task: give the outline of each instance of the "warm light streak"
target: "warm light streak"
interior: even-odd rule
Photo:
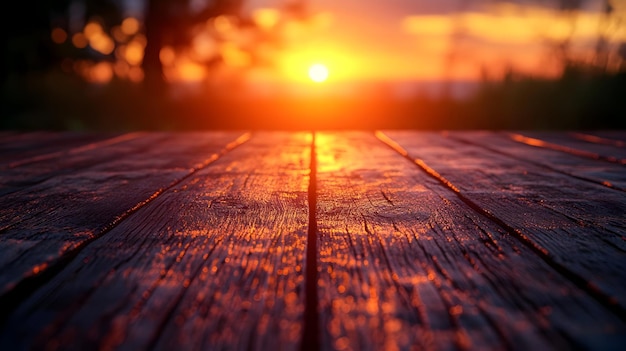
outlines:
[[[339,154],[333,151],[333,146],[340,142],[337,139],[336,135],[324,133],[316,133],[315,140],[317,163],[317,171],[320,173],[334,173],[342,170],[345,166],[345,162],[342,162]]]
[[[577,149],[562,145],[549,142],[515,133],[509,133],[509,137],[513,140],[522,143],[532,146],[549,149],[555,150],[563,152],[593,159],[601,159],[610,162],[626,165],[626,159],[622,159],[612,156],[604,156],[597,153],[579,149]]]

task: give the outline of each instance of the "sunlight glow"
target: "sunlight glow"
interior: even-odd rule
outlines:
[[[237,20],[235,17],[223,15],[220,15],[213,20],[213,25],[217,32],[223,35],[227,35],[233,32],[236,28],[236,24]]]
[[[253,12],[253,19],[256,24],[261,28],[265,30],[268,30],[272,28],[279,22],[280,18],[280,13],[278,10],[269,8],[262,8]]]
[[[140,25],[138,20],[132,17],[127,17],[129,18],[124,19],[121,25],[121,29],[123,33],[129,36],[136,34],[139,31]]]
[[[142,63],[144,54],[144,46],[137,40],[133,40],[125,47],[124,54],[126,60],[129,64],[134,65],[139,65]]]
[[[104,31],[101,25],[97,22],[92,21],[85,26],[83,31],[85,37],[88,41],[90,46],[95,50],[105,55],[112,53],[115,48],[115,44],[112,38],[107,35]]]
[[[328,77],[329,73],[327,67],[321,64],[313,64],[309,69],[309,77],[314,81],[318,83],[325,82]]]

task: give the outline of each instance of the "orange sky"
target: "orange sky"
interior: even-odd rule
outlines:
[[[363,0],[307,0],[311,18],[304,22],[289,18],[278,11],[285,0],[247,0],[245,11],[266,31],[280,34],[284,45],[279,49],[270,44],[257,48],[273,65],[261,67],[254,64],[245,48],[257,40],[255,32],[238,27],[236,18],[220,16],[194,28],[195,36],[190,47],[183,50],[165,47],[160,51],[166,78],[172,82],[215,82],[219,88],[230,81],[262,93],[326,94],[330,92],[351,94],[369,83],[400,85],[395,83],[458,81],[478,81],[483,73],[497,80],[508,67],[527,73],[547,76],[556,74],[559,69],[558,61],[550,53],[548,42],[560,42],[570,35],[572,39],[571,54],[582,61],[591,59],[599,30],[607,34],[611,44],[626,42],[626,0],[613,1],[616,10],[608,23],[601,12],[603,0],[583,0],[583,9],[575,13],[566,13],[545,7],[489,1],[438,0],[434,1],[398,0],[373,1]],[[118,60],[114,63],[75,62],[74,69],[94,83],[109,82],[114,75],[136,81],[144,79],[141,64],[146,41],[140,29],[140,21],[130,18],[107,33],[97,22],[88,22],[82,31],[68,36],[62,29],[52,33],[53,40],[60,43],[69,40],[77,47],[88,46],[104,54],[114,53]],[[309,68],[314,65],[324,65],[328,70],[328,79],[322,83],[314,83],[309,76]],[[203,63],[215,56],[222,56],[224,64],[209,73]],[[201,5],[209,0],[192,0],[190,4]]]
[[[278,72],[257,73],[256,76],[268,80],[306,81],[306,66],[318,62],[326,64],[330,71],[329,82],[438,80],[445,78],[459,80],[478,80],[483,67],[493,76],[500,76],[507,66],[511,66],[528,73],[550,75],[558,70],[550,56],[546,41],[563,39],[572,31],[574,45],[571,52],[584,58],[595,43],[602,15],[598,12],[602,1],[588,1],[584,10],[572,16],[544,7],[475,1],[466,11],[453,13],[458,3],[444,0],[439,8],[435,5],[422,11],[407,0],[369,1],[344,0],[340,1],[312,0],[308,3],[317,15],[316,25],[306,27],[278,57]],[[610,30],[613,41],[626,41],[626,25],[620,31]],[[251,2],[250,9],[270,7],[278,2],[257,0]],[[452,46],[450,38],[457,27],[463,30],[464,38]],[[625,2],[618,2],[616,8],[623,15]],[[447,60],[452,52],[456,58],[452,61]]]

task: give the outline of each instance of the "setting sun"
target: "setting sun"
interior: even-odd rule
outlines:
[[[314,81],[320,83],[325,81],[328,77],[329,72],[328,71],[327,67],[321,64],[313,64],[309,69],[309,77]]]

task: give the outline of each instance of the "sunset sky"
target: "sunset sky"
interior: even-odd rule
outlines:
[[[451,80],[462,81],[477,81],[484,74],[498,79],[508,67],[527,73],[550,76],[557,73],[560,66],[549,49],[572,34],[571,55],[582,60],[590,60],[599,32],[605,33],[613,44],[626,42],[626,25],[616,25],[618,18],[625,18],[626,0],[612,0],[614,11],[610,22],[603,22],[604,0],[582,0],[581,11],[574,13],[557,10],[558,1],[521,1],[517,2],[441,0],[437,1],[395,0],[378,1],[348,0],[308,0],[307,4],[312,16],[307,24],[288,22],[276,11],[286,2],[278,0],[250,0],[245,3],[246,11],[269,27],[280,26],[287,43],[284,48],[271,54],[275,66],[268,68],[246,67],[247,61],[236,46],[223,45],[218,49],[232,68],[239,70],[246,68],[246,81],[265,87],[285,85],[312,84],[307,72],[312,65],[321,64],[327,66],[329,74],[325,86],[349,86],[366,82],[402,82]],[[172,73],[172,77],[191,79],[203,76],[200,68],[187,62],[186,73]],[[198,51],[214,50],[211,43],[199,37],[196,42]],[[191,0],[192,6],[202,7],[206,0]],[[131,2],[129,7],[139,9],[138,2]]]

